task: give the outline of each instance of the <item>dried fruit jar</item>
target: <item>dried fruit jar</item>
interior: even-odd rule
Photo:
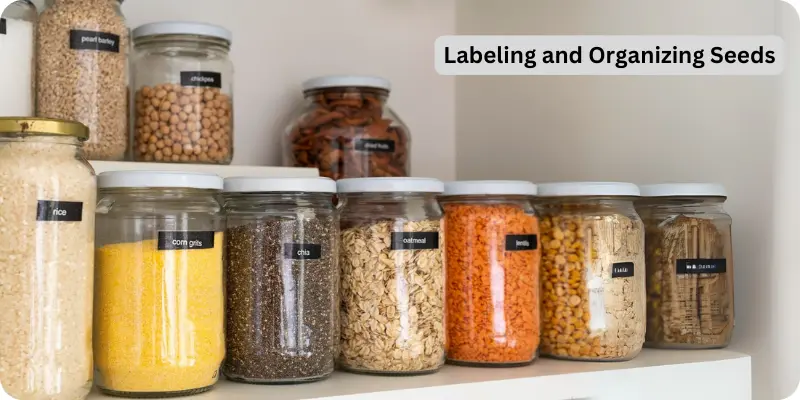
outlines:
[[[191,163],[230,164],[233,157],[233,65],[229,57],[232,38],[231,32],[224,28],[208,24],[188,22],[162,22],[140,26],[133,31],[134,51],[132,58],[133,74],[132,84],[135,94],[133,116],[133,159],[139,161]]]
[[[539,207],[542,250],[542,331],[541,354],[564,359],[601,361],[620,361],[632,359],[641,351],[645,332],[645,284],[644,231],[643,224],[634,207],[634,201],[640,194],[637,185],[626,183],[592,182],[543,183],[538,186],[540,201]]]
[[[425,178],[356,178],[337,181],[341,219],[340,265],[341,269],[341,335],[339,363],[344,370],[381,374],[419,374],[436,372],[443,365],[445,357],[444,296],[444,236],[441,209],[435,197],[443,191],[442,181]]]
[[[34,100],[33,89],[35,85],[34,81],[35,61],[34,52],[38,11],[32,2],[28,0],[13,1],[5,10],[0,9],[0,61],[0,85],[3,89],[3,96],[0,96],[0,117],[5,116],[30,117],[34,112]]]
[[[88,160],[123,160],[128,146],[128,61],[129,33],[118,0],[57,0],[40,15],[37,38],[37,116],[75,120],[89,126],[90,137],[83,147]]]
[[[673,183],[648,185],[641,188],[643,198],[637,204],[637,209],[645,224],[647,306],[647,325],[645,347],[692,349],[723,348],[730,343],[734,325],[734,279],[731,231],[732,220],[723,207],[727,195],[723,185],[707,183]]]
[[[446,183],[444,194],[440,201],[445,213],[446,255],[447,360],[451,363],[473,365],[512,366],[529,364],[536,358],[540,339],[539,292],[539,267],[540,261],[539,228],[532,201],[537,192],[537,185],[522,181],[463,181]]]
[[[410,136],[407,128],[395,113],[386,104],[390,91],[390,83],[382,78],[363,76],[327,76],[308,80],[303,85],[305,101],[297,116],[287,129],[284,139],[284,165],[289,166],[318,168],[321,175],[337,180],[343,178],[378,177],[404,177],[409,175]]]
[[[223,182],[217,175],[170,172],[119,171],[102,173],[98,177],[99,197],[96,228],[97,235],[94,334],[96,385],[108,394],[132,397],[163,397],[197,393],[209,390],[217,381],[219,368],[224,357],[223,220],[219,201]]]
[[[328,178],[251,178],[236,177],[225,179],[226,245],[227,262],[226,269],[226,358],[222,371],[228,379],[248,383],[283,383],[316,381],[327,377],[333,372],[338,342],[338,321],[337,317],[339,280],[337,246],[339,223],[331,198],[336,191],[336,183]]]
[[[87,127],[76,123],[52,120],[0,118],[0,186],[4,188],[0,197],[0,327],[0,386],[13,399],[37,399],[72,400],[85,398],[90,391],[92,380],[92,350],[90,342],[92,322],[94,227],[96,187],[93,170],[83,157],[80,144],[90,136]]]

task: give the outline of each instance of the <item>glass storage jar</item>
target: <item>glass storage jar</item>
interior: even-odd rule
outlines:
[[[13,1],[5,10],[0,9],[0,74],[0,88],[3,88],[3,94],[0,98],[0,117],[6,116],[29,117],[34,114],[34,100],[33,89],[35,85],[34,77],[35,65],[34,53],[38,13],[34,4],[28,0]]]
[[[339,221],[330,197],[336,192],[336,182],[327,178],[261,178],[236,177],[225,179],[226,245],[226,357],[222,371],[228,379],[248,383],[282,383],[315,381],[326,378],[333,372],[338,342],[337,296],[339,282],[337,244]]]
[[[232,35],[227,29],[202,23],[184,22],[161,22],[141,26],[133,30],[134,46],[132,87],[135,93],[135,104],[133,112],[133,159],[139,161],[191,163],[230,164],[233,158],[233,65],[229,57]]]
[[[435,372],[443,365],[445,357],[444,297],[444,235],[441,209],[435,197],[443,191],[442,181],[425,178],[355,178],[339,180],[337,184],[341,222],[340,264],[341,270],[341,328],[339,365],[348,371],[384,374],[418,374]]]
[[[53,5],[43,11],[39,19],[37,37],[36,100],[37,116],[75,120],[89,126],[91,138],[83,145],[88,160],[123,160],[128,146],[128,64],[129,32],[118,0],[56,0]]]
[[[731,231],[732,220],[722,207],[728,195],[722,185],[697,183],[672,183],[642,186],[641,190],[643,198],[637,202],[637,209],[645,224],[647,308],[647,325],[645,343],[647,347],[689,349],[726,347],[730,342],[734,324],[734,279]]]
[[[446,285],[447,361],[455,364],[509,366],[529,364],[537,357],[540,338],[539,293],[539,266],[540,262],[539,227],[532,201],[537,192],[537,185],[522,181],[462,181],[446,183],[440,202],[444,209],[445,242]]]
[[[96,384],[107,394],[132,397],[161,397],[200,393],[209,389],[217,382],[219,369],[224,358],[223,217],[218,199],[223,185],[222,178],[212,174],[169,172],[117,171],[98,175],[99,196],[96,230],[97,234],[94,333]]]
[[[601,361],[620,361],[632,359],[641,351],[645,332],[645,282],[644,231],[643,224],[634,207],[634,201],[640,194],[637,185],[626,183],[592,182],[543,183],[538,186],[540,201],[539,207],[542,250],[542,333],[541,354],[564,359]]]
[[[297,115],[287,129],[284,139],[284,166],[319,168],[321,175],[337,180],[343,178],[380,177],[404,177],[409,175],[410,157],[410,136],[405,125],[386,103],[390,90],[390,83],[383,78],[363,76],[327,76],[308,80],[303,85],[305,100]]]
[[[53,120],[0,118],[0,206],[0,333],[0,391],[15,399],[37,399],[72,400],[86,398],[92,385],[92,350],[91,346],[94,238],[96,187],[93,168],[82,158],[81,143],[89,137],[89,129],[77,123]]]

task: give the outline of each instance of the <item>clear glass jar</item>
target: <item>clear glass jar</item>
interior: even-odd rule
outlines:
[[[140,26],[133,31],[135,53],[132,58],[133,72],[132,83],[134,94],[132,154],[135,161],[186,163],[230,164],[233,158],[233,65],[229,57],[232,38],[231,32],[224,28],[201,23],[185,22],[162,22]]]
[[[539,242],[539,225],[531,199],[537,192],[536,184],[520,181],[463,181],[447,183],[440,201],[445,213],[446,259],[447,361],[454,364],[508,366],[529,364],[537,357],[540,338],[539,266],[541,257]]]
[[[3,398],[67,400],[83,399],[88,395],[92,382],[92,350],[90,342],[92,323],[94,228],[96,185],[93,170],[83,157],[80,144],[89,137],[89,130],[81,124],[56,120],[0,118],[0,207],[0,345],[0,394],[7,393]]]
[[[734,279],[731,231],[732,219],[723,208],[727,195],[723,186],[718,184],[675,183],[642,186],[642,200],[637,202],[637,210],[643,219],[646,231],[647,313],[646,347],[686,349],[724,348],[730,344],[734,326]]]
[[[339,278],[337,245],[339,221],[330,197],[337,191],[335,182],[327,178],[241,178],[225,178],[225,210],[227,217],[226,234],[226,358],[222,371],[229,380],[250,383],[283,383],[316,381],[327,377],[333,372],[338,342],[338,322],[337,315]]]
[[[356,178],[337,181],[341,222],[340,263],[341,270],[340,305],[341,334],[339,364],[343,369],[355,372],[383,374],[420,374],[436,372],[443,365],[445,358],[444,294],[445,286],[443,213],[435,197],[443,191],[442,181],[425,178]]]
[[[131,397],[163,397],[198,393],[210,389],[216,382],[225,351],[223,266],[224,220],[218,199],[224,182],[217,175],[167,172],[119,171],[102,173],[98,177],[99,197],[96,228],[97,233],[94,333],[96,383],[101,390],[112,395]]]
[[[38,11],[32,2],[28,0],[20,0],[12,3],[4,10],[0,9],[0,61],[0,86],[3,90],[3,94],[0,98],[0,117],[6,116],[15,117],[29,117],[34,115],[34,99],[33,90],[35,86],[34,74],[35,68],[35,50],[36,27],[38,20]]]
[[[318,168],[321,175],[337,180],[343,178],[380,177],[404,177],[410,175],[410,136],[407,127],[386,103],[390,90],[390,83],[383,78],[352,76],[327,76],[308,80],[303,85],[305,101],[286,131],[284,138],[284,166]]]
[[[542,331],[541,354],[562,359],[601,361],[621,361],[633,359],[642,349],[645,332],[645,281],[644,226],[634,207],[634,201],[640,194],[637,186],[629,183],[581,182],[540,184],[538,188],[541,199],[539,207],[542,250]]]
[[[56,0],[53,5],[44,10],[40,15],[37,36],[36,101],[37,115],[42,117],[59,118],[81,122],[90,128],[90,139],[83,145],[88,160],[123,160],[128,146],[128,64],[129,32],[118,0]]]

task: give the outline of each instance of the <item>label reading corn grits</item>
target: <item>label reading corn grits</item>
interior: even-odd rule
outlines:
[[[210,249],[214,247],[215,232],[211,231],[158,231],[158,250],[179,250],[202,249]]]
[[[37,205],[37,210],[36,221],[63,222],[77,222],[82,221],[83,202],[80,202],[42,200],[38,200]]]
[[[110,33],[81,30],[70,30],[70,48],[74,50],[86,50],[120,53],[120,36],[115,34]]]

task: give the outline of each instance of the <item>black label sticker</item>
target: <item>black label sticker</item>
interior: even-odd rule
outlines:
[[[359,151],[372,152],[380,152],[391,153],[395,152],[395,141],[391,140],[367,139],[357,139],[354,144],[355,150]]]
[[[727,272],[727,259],[678,259],[676,263],[676,274],[718,274]]]
[[[38,200],[37,205],[37,212],[36,221],[43,221],[68,222],[77,222],[82,220],[83,202],[54,201],[46,200]]]
[[[506,243],[505,247],[506,251],[517,251],[536,250],[538,245],[537,240],[537,235],[533,234],[529,235],[506,235]]]
[[[391,250],[414,250],[437,249],[439,248],[439,232],[392,232]]]
[[[214,247],[215,232],[211,231],[158,231],[158,250],[178,250],[201,249],[210,249]]]
[[[634,262],[620,262],[618,263],[612,263],[612,269],[611,278],[617,278],[634,277]]]
[[[100,32],[81,30],[70,30],[70,48],[74,50],[87,50],[111,52],[116,53],[120,53],[120,36],[115,34]]]
[[[0,34],[4,34],[3,35],[7,34],[7,23],[5,18],[0,18]]]
[[[317,244],[284,243],[283,247],[284,257],[286,259],[301,260],[316,260],[321,258],[322,254],[322,250],[321,245]]]
[[[201,71],[184,71],[180,73],[181,82],[181,86],[200,87],[222,88],[222,73]]]

